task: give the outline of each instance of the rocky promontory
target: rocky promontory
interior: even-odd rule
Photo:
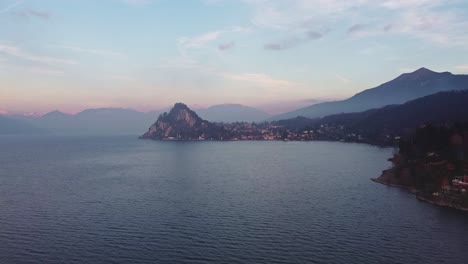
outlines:
[[[228,132],[222,126],[202,119],[186,105],[182,103],[176,103],[169,113],[164,113],[160,115],[156,121],[141,138],[145,139],[168,140],[226,140],[230,138]]]
[[[388,160],[392,162],[392,167],[383,171],[381,176],[372,180],[385,185],[403,188],[412,191],[420,201],[428,202],[432,204],[464,211],[468,211],[468,161],[465,154],[468,152],[468,123],[449,126],[448,125],[439,127],[428,125],[423,126],[417,129],[415,134],[411,137],[400,141],[398,151]]]

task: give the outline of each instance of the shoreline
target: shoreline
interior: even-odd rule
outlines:
[[[452,209],[468,213],[468,207],[465,207],[459,206],[444,202],[445,201],[438,201],[434,199],[427,198],[422,195],[420,195],[416,194],[416,196],[417,200],[431,204],[435,206],[437,206]]]
[[[441,200],[437,200],[431,197],[425,197],[425,195],[421,194],[419,194],[418,190],[407,186],[395,184],[388,183],[378,177],[379,178],[371,178],[372,181],[386,186],[389,187],[394,187],[402,189],[407,191],[415,195],[416,199],[419,201],[428,203],[433,205],[434,206],[451,209],[459,211],[466,213],[468,213],[468,207],[464,207],[445,202]]]
[[[403,189],[410,192],[414,194],[418,191],[417,190],[409,187],[407,186],[395,184],[390,183],[386,182],[379,177],[379,178],[370,178],[372,181],[389,187],[393,187]]]

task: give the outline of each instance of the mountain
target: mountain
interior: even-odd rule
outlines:
[[[468,89],[461,91],[457,91],[441,92],[413,100],[400,105],[390,105],[382,108],[369,110],[358,113],[351,113],[331,115],[323,118],[318,121],[321,124],[325,124],[337,126],[343,126],[347,129],[352,131],[369,134],[370,133],[376,134],[385,133],[398,134],[407,132],[411,132],[420,125],[428,123],[438,125],[460,123],[468,121],[468,108],[466,107],[468,100]]]
[[[116,108],[99,108],[97,109],[87,109],[74,115],[67,114],[59,111],[53,111],[39,117],[28,117],[16,118],[27,122],[36,127],[49,131],[54,134],[77,135],[104,135],[131,134],[138,135],[146,128],[148,124],[155,121],[160,112],[153,112],[145,113],[130,109]]]
[[[195,140],[204,139],[223,140],[223,138],[227,132],[222,127],[208,121],[202,119],[197,114],[182,103],[176,103],[169,113],[162,113],[157,120],[141,138],[147,139],[170,140]]]
[[[378,86],[359,93],[345,100],[339,101],[321,103],[272,117],[270,120],[280,120],[302,116],[314,118],[333,114],[342,113],[358,112],[394,104],[401,104],[414,99],[439,92],[444,91],[461,90],[468,89],[468,75],[455,75],[448,72],[437,73],[425,68],[421,68],[411,73],[406,73],[401,75],[395,79]]]
[[[27,122],[10,118],[4,116],[0,116],[0,135],[8,135],[29,134],[40,134],[45,133],[45,131],[33,126]]]
[[[358,142],[363,142],[382,145],[393,145],[395,137],[407,137],[414,133],[417,128],[428,124],[438,126],[452,126],[468,122],[468,108],[465,106],[468,101],[468,90],[455,91],[441,92],[423,97],[398,105],[391,105],[379,108],[353,113],[345,113],[326,116],[322,118],[312,118],[300,117],[270,122],[274,126],[278,126],[293,131],[313,131],[314,135],[312,138],[322,140],[340,140]]]
[[[224,122],[228,123],[235,122],[260,122],[266,120],[271,116],[269,114],[258,109],[251,107],[238,104],[223,104],[221,105],[216,105],[205,109],[201,109],[197,110],[199,116],[209,121],[214,122]]]

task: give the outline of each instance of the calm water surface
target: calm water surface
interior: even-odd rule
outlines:
[[[138,140],[134,137],[0,137],[0,263],[468,263],[468,215],[419,202],[409,193],[374,183],[368,179],[377,176],[390,164],[386,161],[393,149],[384,149],[366,145],[323,142],[159,142]]]

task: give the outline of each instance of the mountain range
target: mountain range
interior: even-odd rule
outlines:
[[[282,114],[270,118],[270,120],[282,120],[302,116],[312,118],[321,117],[333,114],[344,113],[359,112],[394,104],[401,104],[417,98],[443,91],[461,90],[468,89],[468,75],[455,75],[449,72],[444,72],[438,73],[425,68],[421,68],[411,73],[405,73],[390,81],[373,88],[365,90],[345,100],[321,103]]]
[[[381,108],[368,110],[363,112],[338,114],[327,116],[318,120],[318,124],[325,124],[337,126],[343,126],[348,130],[360,133],[373,134],[399,134],[412,133],[416,127],[425,124],[441,125],[468,122],[468,109],[467,105],[468,99],[468,90],[441,92],[423,97],[398,105],[389,105]]]
[[[468,101],[468,90],[441,92],[426,96],[398,105],[391,105],[361,112],[330,115],[322,118],[313,118],[299,117],[290,119],[256,124],[240,123],[213,123],[201,118],[184,104],[178,103],[167,113],[161,114],[158,119],[141,138],[147,139],[166,140],[278,140],[286,138],[292,140],[339,140],[363,142],[386,145],[394,143],[395,137],[405,137],[413,133],[419,126],[427,124],[440,125],[453,125],[459,123],[468,122],[468,109],[465,105]]]
[[[324,118],[313,118],[299,117],[272,122],[273,125],[278,126],[295,131],[314,130],[323,133],[321,139],[332,140],[338,140],[361,141],[369,143],[388,145],[394,143],[394,137],[405,137],[411,135],[419,127],[428,124],[442,126],[451,126],[468,122],[468,107],[466,107],[468,100],[468,90],[441,92],[423,97],[398,105],[390,105],[361,112],[336,114],[323,117]]]
[[[34,126],[27,122],[20,120],[3,116],[0,115],[0,135],[8,135],[13,134],[11,135],[24,134],[41,134],[46,132]]]
[[[148,124],[154,123],[158,116],[163,113],[169,111],[169,108],[150,112],[140,112],[132,109],[114,108],[98,108],[96,109],[87,109],[74,115],[61,112],[57,110],[48,113],[42,116],[28,116],[16,115],[5,117],[9,120],[17,120],[19,123],[26,124],[30,127],[24,126],[24,132],[39,131],[48,132],[52,134],[81,135],[114,135],[119,134],[138,135],[148,127]],[[219,122],[259,122],[267,119],[270,115],[258,109],[238,104],[224,104],[222,105],[217,105],[207,108],[201,108],[197,110],[202,118],[210,121]],[[6,129],[6,121],[0,120],[0,131],[17,131],[14,133],[19,133],[20,129]],[[8,126],[13,126],[9,123]]]
[[[284,122],[297,125],[299,119],[304,123],[309,122],[308,118],[315,118],[344,113],[353,113],[375,109],[390,105],[401,104],[412,100],[443,91],[463,90],[468,89],[468,75],[457,75],[447,72],[438,73],[424,68],[409,73],[405,73],[390,81],[371,89],[365,90],[345,100],[320,103],[272,117],[268,114],[256,108],[235,104],[216,105],[208,108],[196,109],[201,118],[211,122],[221,122],[228,123],[241,121],[248,122],[257,122],[292,119]],[[157,119],[158,116],[169,109],[144,113],[132,109],[114,108],[100,108],[98,109],[88,109],[74,115],[67,114],[59,111],[54,111],[39,117],[35,116],[8,116],[0,119],[0,133],[5,134],[31,133],[46,132],[57,134],[93,135],[128,134],[138,135]],[[307,118],[295,118],[299,116]]]

